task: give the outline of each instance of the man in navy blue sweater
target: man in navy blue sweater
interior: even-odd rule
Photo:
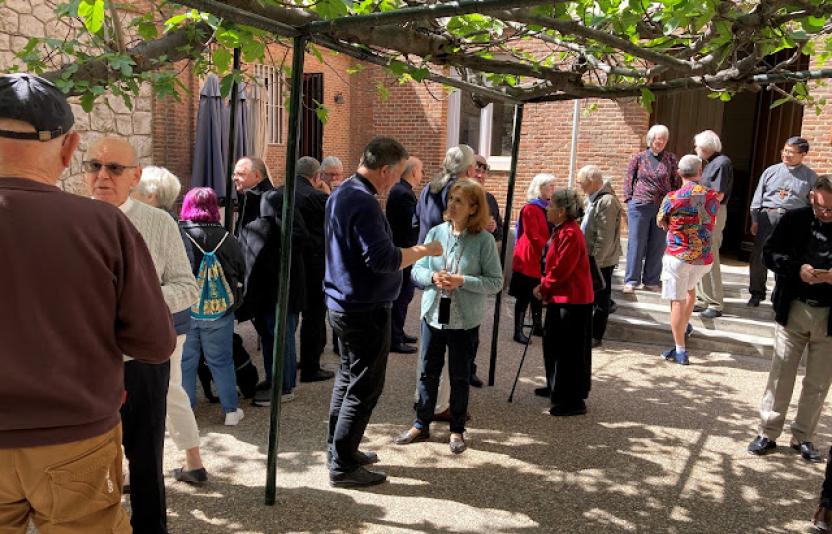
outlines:
[[[332,395],[327,443],[331,485],[338,487],[354,487],[378,484],[386,480],[385,473],[368,470],[363,466],[378,462],[378,456],[371,452],[361,452],[358,448],[373,410],[382,392],[391,340],[391,307],[398,294],[402,281],[401,270],[413,264],[422,257],[442,255],[441,243],[437,242],[400,249],[394,245],[390,226],[375,196],[386,193],[401,176],[408,156],[404,147],[393,138],[377,137],[364,149],[358,171],[333,192],[327,203],[325,220],[326,264],[324,288],[330,323],[341,344],[341,361]]]

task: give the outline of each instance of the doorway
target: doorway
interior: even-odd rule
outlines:
[[[303,85],[302,120],[302,136],[300,150],[300,156],[311,156],[320,162],[322,157],[323,125],[316,112],[318,105],[323,103],[323,73],[304,73]]]

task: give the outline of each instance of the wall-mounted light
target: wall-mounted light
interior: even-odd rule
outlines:
[[[343,104],[345,101],[343,94],[339,92],[335,94],[334,98],[334,102],[337,104]]]

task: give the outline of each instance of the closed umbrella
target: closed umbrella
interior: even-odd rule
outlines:
[[[211,187],[222,198],[226,197],[225,186],[225,177],[226,171],[224,154],[227,139],[223,135],[223,105],[220,93],[219,79],[211,73],[207,78],[200,92],[200,100],[197,118],[197,127],[192,166],[191,187]]]
[[[244,156],[254,156],[250,132],[251,113],[247,93],[246,86],[241,84],[238,91],[238,98],[234,132],[235,138],[233,160],[235,162]],[[223,139],[227,140],[229,135],[230,115],[230,97],[227,104],[223,107]]]

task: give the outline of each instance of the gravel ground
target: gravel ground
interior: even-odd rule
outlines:
[[[725,353],[692,354],[689,368],[667,363],[657,357],[661,347],[610,342],[594,352],[593,388],[585,417],[558,419],[548,416],[546,400],[534,397],[531,389],[544,383],[540,339],[532,343],[513,404],[506,401],[523,348],[510,340],[510,305],[504,305],[495,387],[472,389],[468,452],[456,457],[449,452],[447,426],[434,425],[431,441],[399,448],[390,439],[412,421],[416,355],[390,354],[385,390],[370,422],[362,448],[377,451],[390,482],[361,491],[329,488],[323,447],[332,382],[300,384],[295,401],[283,405],[280,431],[277,504],[271,507],[263,505],[269,409],[242,404],[247,416],[236,429],[223,427],[219,406],[201,402],[196,413],[203,438],[202,453],[211,481],[199,489],[167,479],[170,532],[177,534],[312,532],[361,533],[436,532],[666,532],[670,533],[807,532],[825,466],[808,464],[788,448],[789,433],[783,435],[778,451],[761,459],[747,455],[745,448],[755,434],[757,406],[767,378],[768,361],[752,357],[735,357]],[[480,376],[485,379],[491,338],[490,317],[481,333]],[[165,460],[168,473],[181,462],[183,455],[167,439]],[[816,441],[823,450],[830,444],[830,418],[823,416]],[[254,331],[247,324],[240,328],[251,352],[256,353]],[[412,305],[408,332],[417,333],[417,298]],[[322,361],[333,368],[337,358],[328,351]]]

